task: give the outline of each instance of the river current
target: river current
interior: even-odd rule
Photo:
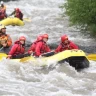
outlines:
[[[21,63],[14,61],[7,60],[4,58],[0,63],[0,96],[96,96],[96,62],[94,61],[90,61],[90,67],[79,72],[78,72],[72,67],[67,63],[65,63],[61,65],[51,61],[50,60],[49,65],[52,64],[52,66],[43,67],[33,66],[36,65],[32,62],[25,63]],[[77,44],[83,50],[90,53],[95,51],[95,47],[89,47],[96,44],[94,39],[91,38],[89,34],[85,35],[75,28],[69,26],[68,16],[66,16],[62,18],[61,15],[62,11],[63,10],[58,7],[65,1],[63,0],[20,0],[16,1],[12,1],[8,2],[5,3],[7,7],[7,14],[9,14],[17,7],[21,9],[24,14],[24,18],[26,18],[30,19],[29,21],[25,20],[24,19],[25,25],[23,26],[7,26],[7,33],[11,35],[13,42],[20,36],[22,35],[26,36],[28,42],[30,43],[34,41],[38,35],[45,33],[48,33],[49,37],[48,43],[52,46],[52,48],[56,47],[59,43],[60,42],[60,38],[63,34],[67,34],[70,39],[71,40]]]

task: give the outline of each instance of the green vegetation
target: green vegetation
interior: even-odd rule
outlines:
[[[66,3],[65,3],[60,7],[63,9],[64,12],[63,15],[66,14],[70,17],[69,18],[71,25],[75,25],[79,27],[79,28],[84,30],[84,32],[90,32],[90,34],[96,36],[96,0],[67,0]],[[64,11],[65,10],[66,8],[66,11]]]

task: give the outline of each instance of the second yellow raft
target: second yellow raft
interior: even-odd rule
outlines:
[[[24,24],[24,22],[18,18],[13,17],[15,18],[9,17],[5,19],[1,21],[0,20],[0,24],[2,24],[6,26],[11,25],[12,25],[15,26],[13,25],[19,26],[23,26]]]

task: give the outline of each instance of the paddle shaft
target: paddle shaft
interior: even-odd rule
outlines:
[[[53,51],[49,52],[48,52],[41,55],[42,56],[48,57],[54,55],[56,53]]]
[[[1,51],[4,47],[1,47],[0,50]]]
[[[90,60],[96,61],[96,54],[90,54],[85,57],[89,58],[87,59]]]
[[[23,18],[24,21],[31,22],[31,19],[27,18]]]

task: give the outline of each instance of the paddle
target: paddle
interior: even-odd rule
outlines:
[[[25,57],[21,59],[20,58],[20,62],[25,62],[31,60],[29,59],[33,60],[31,59],[35,60],[36,59],[32,56],[27,56],[29,57]]]
[[[90,54],[85,57],[89,58],[87,59],[90,60],[96,61],[96,54]]]
[[[27,18],[23,18],[24,21],[31,22],[31,19]]]
[[[23,18],[24,21],[31,22],[31,19],[27,18]],[[6,17],[8,18],[9,17],[10,19],[11,16]],[[13,16],[13,18],[14,18],[14,17]]]
[[[3,53],[0,53],[0,61],[3,57],[7,57],[7,54]]]
[[[1,47],[0,50],[1,51],[4,47]]]
[[[54,55],[56,53],[53,51],[45,53],[44,53],[40,56],[48,57]]]
[[[25,62],[31,59],[31,60],[35,60],[35,56],[34,58],[31,54],[30,56],[22,58],[20,61],[21,62]],[[54,55],[54,51],[50,51],[52,52],[48,52],[41,55],[41,57],[48,57]]]

